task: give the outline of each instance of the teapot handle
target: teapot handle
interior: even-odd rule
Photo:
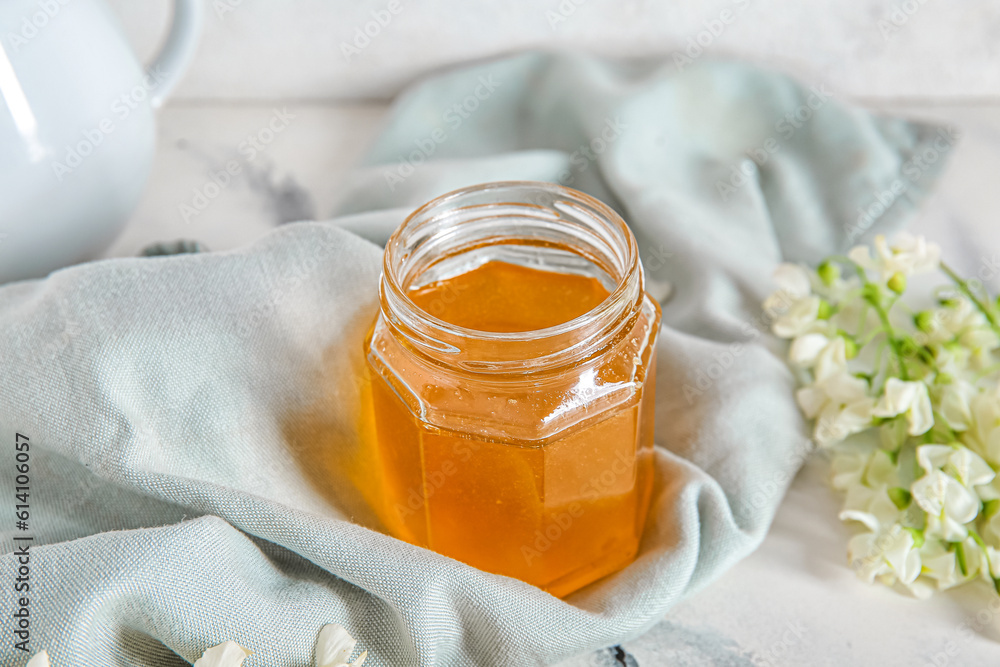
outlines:
[[[203,21],[202,0],[174,0],[174,9],[172,22],[167,38],[160,52],[147,69],[147,73],[151,76],[154,83],[150,98],[150,104],[154,109],[160,107],[182,77],[192,59],[198,43]]]

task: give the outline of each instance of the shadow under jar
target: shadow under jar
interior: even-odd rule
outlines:
[[[561,597],[625,566],[636,556],[652,485],[655,342],[661,317],[658,304],[645,293],[636,241],[622,219],[606,205],[580,192],[548,183],[500,182],[469,187],[437,198],[414,212],[390,238],[385,250],[379,313],[365,343],[371,385],[376,454],[385,488],[383,519],[396,536],[492,573],[515,577]]]

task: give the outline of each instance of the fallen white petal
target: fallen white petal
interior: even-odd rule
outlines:
[[[202,656],[194,663],[194,667],[240,667],[245,659],[252,654],[235,642],[231,641],[227,641],[205,651]]]
[[[50,667],[50,662],[46,651],[42,650],[30,659],[25,667]]]
[[[344,627],[338,624],[328,624],[322,628],[317,639],[315,654],[317,667],[347,667],[348,661],[356,646],[356,641],[347,631]]]

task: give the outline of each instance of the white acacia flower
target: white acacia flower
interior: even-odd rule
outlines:
[[[992,350],[1000,346],[1000,341],[990,327],[984,315],[966,297],[955,297],[951,302],[949,306],[940,310],[940,324],[942,328],[958,340],[960,344],[975,353]]]
[[[978,394],[975,386],[965,380],[957,379],[944,386],[940,393],[939,406],[939,411],[947,424],[954,431],[964,431],[969,429],[973,421],[970,401]]]
[[[1000,477],[995,477],[992,481],[986,484],[978,486],[975,489],[981,500],[985,503],[992,500],[1000,500]]]
[[[984,572],[988,572],[992,578],[1000,578],[1000,551],[991,546],[986,546],[985,549],[986,553],[985,556],[987,567]]]
[[[981,503],[977,494],[943,471],[934,469],[912,483],[910,490],[915,503],[927,513],[926,534],[938,535],[947,541],[952,542],[964,540],[969,535],[965,524],[971,521],[978,515]]]
[[[795,300],[808,296],[811,292],[811,285],[810,272],[800,265],[791,263],[781,263],[775,270],[771,277],[780,290]]]
[[[847,365],[846,343],[844,338],[840,336],[829,337],[823,333],[813,332],[797,337],[789,348],[789,360],[805,368],[812,368],[815,380],[819,381],[846,371]]]
[[[994,504],[986,509],[978,523],[980,534],[985,543],[996,548],[1000,549],[1000,509]]]
[[[772,325],[772,331],[781,338],[793,338],[809,332],[818,322],[820,303],[819,297],[813,296],[808,296],[793,303],[788,310],[777,317]]]
[[[868,583],[873,583],[877,578],[890,585],[897,580],[906,585],[912,584],[920,574],[922,565],[920,553],[915,547],[914,536],[897,522],[888,527],[854,536],[848,543],[848,557],[858,576]]]
[[[870,531],[877,532],[883,526],[891,526],[899,519],[900,511],[890,498],[887,492],[888,488],[885,484],[872,489],[862,483],[848,488],[843,510],[840,513],[838,518],[843,521],[857,521],[866,526]]]
[[[951,346],[939,345],[934,352],[935,362],[939,372],[955,378],[967,378],[975,375],[972,352],[966,348],[959,346]]]
[[[848,252],[859,276],[843,279],[844,259],[829,258],[814,271],[795,265],[782,265],[774,274],[779,288],[766,302],[775,335],[790,340],[788,359],[807,382],[795,394],[803,414],[814,421],[813,439],[821,446],[835,445],[857,433],[866,434],[831,449],[832,484],[846,495],[840,518],[864,526],[865,532],[850,539],[849,557],[861,579],[906,587],[919,598],[976,578],[1000,579],[1000,385],[1000,338],[982,309],[994,309],[992,296],[981,304],[959,293],[964,284],[945,270],[959,285],[946,288],[938,307],[913,313],[906,303],[908,277],[941,267],[939,247],[921,237],[901,233],[892,244],[879,235],[871,248],[857,247]],[[884,365],[884,337],[916,343],[904,369]],[[946,444],[925,444],[940,431]]]
[[[848,257],[858,265],[867,270],[877,271],[885,281],[897,273],[905,277],[936,269],[940,264],[940,249],[938,245],[927,241],[923,236],[916,236],[903,232],[897,235],[891,247],[883,235],[877,235],[873,241],[877,255],[873,257],[868,246],[857,246],[848,251]]]
[[[846,491],[856,485],[861,485],[871,457],[869,453],[854,450],[848,451],[840,451],[834,450],[834,455],[831,462],[832,480],[832,485],[836,490]]]
[[[809,271],[800,265],[788,263],[781,263],[772,274],[773,281],[779,288],[765,300],[763,305],[765,310],[773,314],[779,314],[785,312],[795,303],[803,299],[811,294],[811,281]]]
[[[194,667],[240,667],[245,659],[252,654],[234,641],[226,641],[226,642],[210,648],[205,651],[201,657],[194,663]]]
[[[952,446],[936,444],[920,445],[915,452],[918,464],[928,473],[946,468],[962,485],[971,490],[978,486],[988,484],[995,478],[996,474],[986,461],[966,447],[961,445]]]
[[[813,373],[816,381],[822,381],[847,372],[846,344],[844,338],[836,335],[818,354],[813,365]]]
[[[970,537],[955,545],[946,546],[938,540],[928,540],[920,551],[925,575],[935,581],[938,590],[945,590],[966,582],[980,574],[988,572],[989,564],[978,544]]]
[[[845,371],[831,375],[799,389],[796,393],[797,402],[807,417],[816,419],[814,437],[819,445],[826,446],[842,440],[850,435],[861,431],[871,426],[874,401],[867,393],[867,383]]]
[[[963,440],[969,444],[988,461],[994,464],[1000,463],[1000,384],[992,390],[980,392],[969,401],[970,411],[972,415],[972,425],[963,435]]]
[[[367,656],[366,650],[353,662],[347,662],[355,649],[356,641],[340,624],[328,624],[322,628],[317,639],[315,651],[316,667],[361,667]]]
[[[959,582],[959,569],[955,553],[945,548],[939,540],[929,540],[922,552],[923,567],[926,569],[928,577],[934,580],[939,589],[950,588]]]
[[[886,383],[883,395],[873,412],[874,416],[890,418],[905,413],[908,421],[908,434],[913,435],[921,435],[930,429],[934,423],[932,408],[926,385],[922,382],[916,382],[904,381],[891,376]]]
[[[820,353],[831,343],[831,339],[821,333],[816,332],[804,334],[795,338],[789,348],[789,358],[791,362],[805,368],[811,367],[816,361]]]
[[[26,665],[26,667],[50,667],[50,662],[46,651],[42,650],[33,656]]]

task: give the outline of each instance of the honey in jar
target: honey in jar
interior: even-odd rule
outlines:
[[[506,182],[475,186],[438,198],[413,213],[387,243],[380,292],[380,311],[366,341],[377,459],[385,491],[381,517],[394,535],[492,573],[515,577],[562,597],[628,564],[636,555],[648,506],[652,477],[655,341],[659,326],[659,306],[646,294],[635,241],[624,222],[610,208],[582,193],[547,183]]]

